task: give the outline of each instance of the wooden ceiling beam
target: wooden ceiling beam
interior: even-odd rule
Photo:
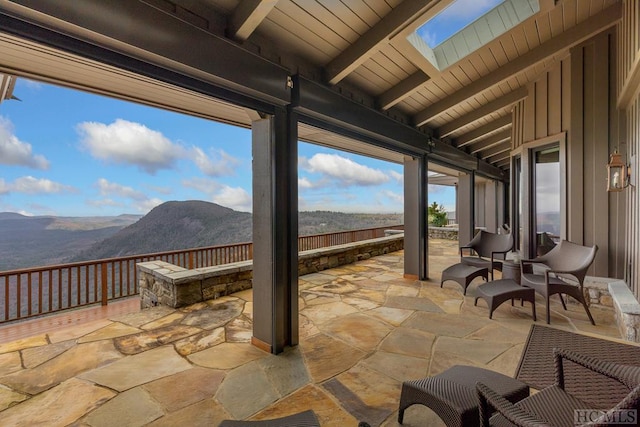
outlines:
[[[511,159],[509,158],[505,159],[504,159],[495,163],[495,167],[496,166],[500,168],[505,168],[510,169],[510,167]]]
[[[511,77],[524,71],[549,58],[586,40],[596,34],[613,26],[622,18],[622,2],[618,2],[608,7],[600,13],[563,32],[521,56],[491,72],[485,76],[472,82],[456,92],[448,95],[441,100],[433,104],[417,114],[414,121],[419,126],[424,125],[449,109],[472,97],[477,95],[501,83]]]
[[[366,61],[384,45],[388,43],[393,36],[422,15],[439,1],[431,0],[405,0],[385,16],[356,41],[328,63],[325,69],[328,83],[334,86]]]
[[[499,132],[473,144],[469,148],[469,152],[472,154],[478,153],[498,145],[511,138],[511,130],[510,129],[503,131]]]
[[[246,41],[254,31],[276,5],[279,0],[242,0],[238,5],[231,16],[229,22],[229,37],[241,41]]]
[[[487,134],[491,133],[497,130],[512,125],[512,117],[510,113],[495,120],[457,137],[455,138],[456,146],[460,148],[470,144],[481,138]]]
[[[510,157],[510,151],[509,150],[505,151],[489,157],[484,160],[490,164],[493,164],[500,161],[511,158]]]
[[[528,89],[525,87],[521,87],[488,103],[483,105],[479,108],[461,117],[443,125],[439,128],[435,129],[440,138],[445,137],[466,126],[482,118],[499,110],[513,105],[528,96]]]
[[[383,110],[387,110],[415,92],[429,80],[429,76],[421,71],[417,71],[417,72],[408,77],[379,96],[378,103],[379,108]]]
[[[510,152],[511,148],[510,138],[507,138],[508,142],[502,142],[492,147],[487,149],[480,152],[480,158],[488,158],[506,152]]]

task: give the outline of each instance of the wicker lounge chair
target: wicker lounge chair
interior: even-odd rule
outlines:
[[[316,415],[311,409],[303,412],[280,418],[267,420],[249,421],[223,420],[219,425],[219,427],[319,427],[320,425]]]
[[[566,310],[566,304],[561,294],[572,296],[582,304],[592,324],[596,325],[586,303],[583,292],[583,283],[588,269],[594,260],[598,247],[587,247],[563,240],[548,253],[538,258],[527,260],[521,260],[522,277],[521,275],[521,285],[532,288],[546,299],[547,310],[546,315],[547,324],[550,323],[549,297],[558,293],[564,309]],[[542,265],[546,269],[542,272],[534,272],[532,264]],[[566,279],[574,279],[578,284],[572,283]]]
[[[447,426],[465,426],[480,425],[481,420],[479,414],[477,391],[473,390],[478,382],[487,385],[505,400],[515,403],[527,397],[529,387],[539,390],[549,389],[547,395],[555,392],[556,374],[554,348],[559,348],[571,352],[578,352],[603,364],[609,363],[640,368],[640,345],[599,338],[534,324],[531,328],[516,371],[515,379],[482,368],[457,365],[440,374],[427,378],[405,381],[402,386],[399,408],[398,421],[402,423],[405,409],[414,404],[421,404],[429,407],[443,419]],[[578,409],[611,409],[624,400],[632,387],[573,362],[563,364],[564,381],[562,392],[581,402],[584,406]]]
[[[505,260],[507,253],[513,248],[513,238],[512,234],[498,234],[480,230],[468,244],[460,248],[461,263],[476,267],[487,268],[493,281],[493,269],[502,270],[502,262],[499,260]],[[471,252],[465,255],[464,251]]]
[[[514,404],[503,397],[489,386],[481,382],[476,384],[479,400],[480,421],[482,426],[500,426],[504,425],[531,426],[543,425],[548,426],[569,426],[582,425],[597,426],[626,424],[637,425],[637,412],[640,407],[640,367],[608,362],[566,350],[554,349],[555,374],[556,380],[553,384]],[[602,376],[616,381],[629,392],[615,405],[605,408],[596,408],[567,392],[564,379],[568,378],[564,370],[565,363],[577,364]],[[498,413],[489,418],[492,410]]]

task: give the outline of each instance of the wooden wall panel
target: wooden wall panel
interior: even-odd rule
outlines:
[[[615,63],[617,76],[618,100],[617,104],[624,109],[624,117],[620,119],[620,129],[622,129],[619,141],[625,141],[626,160],[632,165],[631,187],[615,196],[613,202],[620,208],[625,210],[625,217],[621,220],[618,216],[618,223],[622,220],[625,233],[624,242],[625,253],[623,262],[624,278],[634,293],[640,301],[640,198],[638,194],[638,186],[640,182],[638,178],[638,155],[640,151],[640,97],[638,93],[640,81],[640,3],[636,0],[624,0],[622,18],[617,27],[617,54]]]
[[[561,124],[562,120],[563,103],[562,102],[562,74],[563,62],[560,62],[557,67],[555,67],[547,73],[548,79],[547,85],[548,87],[548,104],[549,108],[547,110],[547,135],[552,135],[560,133],[563,129]]]
[[[549,135],[548,130],[548,112],[551,106],[548,97],[548,77],[549,73],[546,73],[543,77],[534,83],[535,111],[535,139],[543,138]]]

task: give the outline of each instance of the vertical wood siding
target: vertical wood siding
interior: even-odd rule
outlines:
[[[529,96],[513,108],[512,149],[517,148],[563,132],[567,132],[566,161],[565,171],[567,176],[566,210],[567,218],[566,238],[577,243],[587,245],[598,244],[599,252],[589,274],[622,278],[624,274],[625,230],[617,225],[625,218],[625,205],[618,199],[621,195],[609,195],[606,191],[606,165],[609,153],[619,145],[618,124],[618,114],[615,105],[616,80],[615,63],[607,60],[615,61],[615,31],[610,31],[599,35],[572,49],[570,55],[560,60],[529,86]]]
[[[625,145],[621,146],[621,150],[632,167],[631,181],[633,185],[620,194],[620,205],[626,205],[626,215],[624,226],[626,232],[624,261],[625,279],[637,298],[640,299],[640,222],[638,188],[640,181],[638,177],[638,154],[640,150],[640,96],[638,95],[637,76],[640,71],[640,2],[633,0],[625,0],[623,4],[623,16],[617,27],[618,45],[617,54],[618,98],[626,99],[629,94],[634,93],[629,104],[620,106],[626,109],[619,123],[620,135],[620,141],[626,141]]]

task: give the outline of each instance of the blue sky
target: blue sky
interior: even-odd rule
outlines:
[[[505,0],[457,0],[418,29],[417,32],[427,43],[432,49],[459,31],[496,6]]]
[[[12,100],[0,103],[0,211],[18,212],[27,215],[92,216],[146,213],[158,204],[172,200],[206,200],[241,211],[251,211],[251,135],[249,130],[101,96],[19,78],[13,94],[22,101]],[[391,163],[299,142],[299,211],[325,210],[374,213],[403,212],[403,165]],[[453,211],[455,203],[453,187],[430,186],[429,199]]]

